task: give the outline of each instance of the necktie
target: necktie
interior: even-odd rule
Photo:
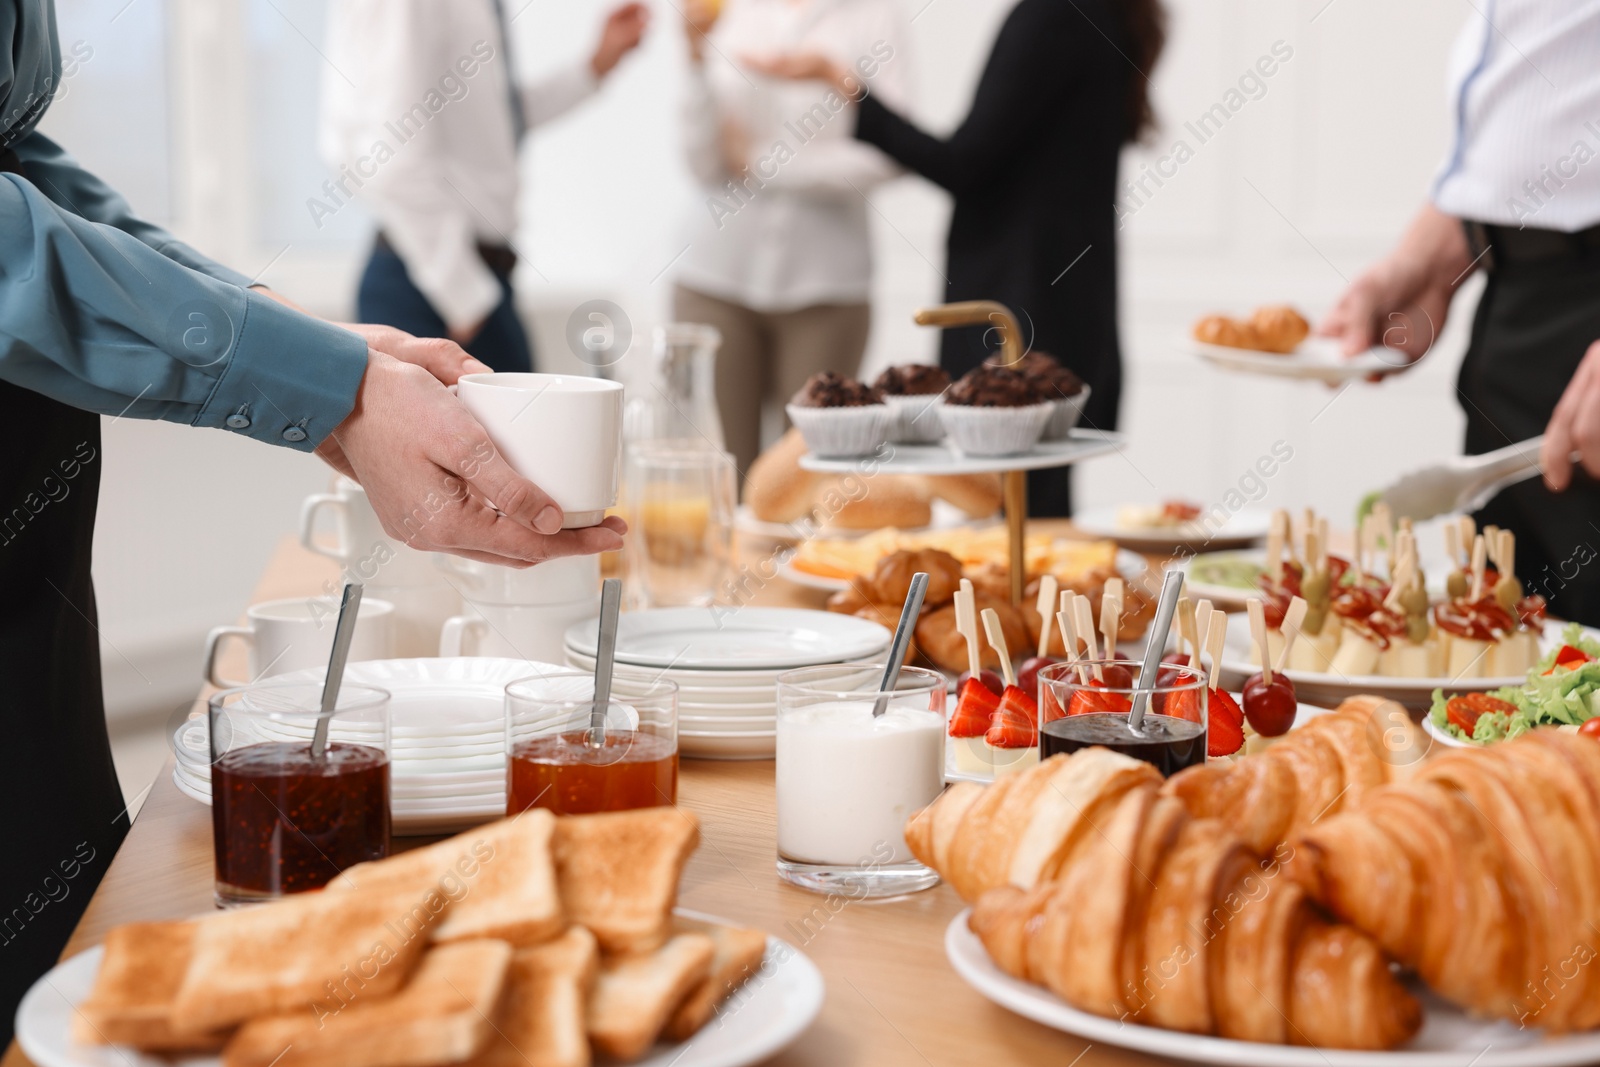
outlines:
[[[507,75],[509,98],[509,106],[512,122],[514,138],[519,141],[527,127],[526,118],[516,76],[509,24],[505,14],[504,0],[492,0],[501,38],[501,56]]]

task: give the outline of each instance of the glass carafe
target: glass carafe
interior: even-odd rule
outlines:
[[[654,329],[651,370],[634,398],[629,402],[625,417],[625,435],[629,446],[650,443],[685,449],[724,450],[725,444],[715,393],[715,359],[722,340],[720,331],[708,324],[672,323]]]

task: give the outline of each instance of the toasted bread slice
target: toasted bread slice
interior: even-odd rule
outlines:
[[[104,954],[89,997],[79,1004],[71,1028],[75,1042],[94,1045],[115,1044],[151,1051],[209,1051],[222,1048],[226,1033],[178,1033],[170,1024],[173,1004],[190,962],[196,926],[193,922],[130,923],[113,929],[106,937]]]
[[[653,952],[604,958],[587,1009],[587,1032],[596,1050],[623,1060],[638,1058],[654,1044],[671,1015],[689,993],[707,978],[716,949],[713,940],[704,933],[679,933]]]
[[[712,1018],[718,1008],[749,975],[759,968],[765,953],[767,935],[760,930],[703,923],[679,919],[678,930],[703,933],[712,939],[715,951],[708,976],[692,990],[676,1010],[665,1028],[664,1035],[670,1041],[684,1041],[691,1037]]]
[[[310,892],[251,909],[226,912],[196,921],[192,958],[173,1003],[172,1024],[179,1033],[205,1032],[228,1027],[257,1016],[292,1010],[311,1012],[311,1004],[330,1011],[354,997],[377,998],[393,992],[406,982],[428,940],[429,933],[450,903],[434,886],[421,891],[410,887],[357,893]]]
[[[334,877],[329,890],[368,890],[412,886],[419,893],[434,883],[453,902],[449,911],[433,929],[432,938],[436,944],[491,936],[520,946],[536,944],[557,935],[564,928],[550,845],[556,817],[544,809],[531,809],[516,817],[478,828],[438,843],[376,862],[356,865]]]
[[[315,1011],[299,1006],[281,1014],[251,1020],[239,1029],[222,1054],[223,1067],[419,1067],[461,1062],[481,1050],[494,1034],[493,1019],[503,992],[513,949],[503,941],[460,941],[428,950],[407,983],[390,996],[372,996],[364,992],[336,1010]]]
[[[513,956],[507,974],[507,986],[496,1021],[496,1032],[486,1047],[464,1067],[588,1067],[592,1057],[586,1031],[585,1008],[598,969],[598,952],[595,939],[586,929],[574,926],[559,937],[536,947],[520,949]]]
[[[680,875],[699,838],[698,822],[691,812],[669,806],[558,818],[553,842],[561,904],[568,920],[589,928],[605,952],[647,952],[663,944],[670,932],[670,920]]]

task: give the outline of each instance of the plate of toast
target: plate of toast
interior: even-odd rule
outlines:
[[[429,1067],[433,1065],[586,1067],[594,1058],[664,1067],[734,1067],[763,1061],[785,1047],[813,1021],[824,999],[821,974],[800,950],[764,932],[675,907],[680,874],[699,841],[698,821],[686,809],[660,808],[559,818],[539,808],[419,849],[344,870],[325,890],[187,920],[127,923],[110,931],[105,942],[62,963],[34,984],[20,1006],[15,1029],[21,1049],[40,1067]]]

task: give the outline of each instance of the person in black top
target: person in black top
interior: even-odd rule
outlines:
[[[947,245],[947,300],[994,299],[1010,307],[1021,322],[1028,347],[1053,355],[1093,387],[1082,424],[1114,430],[1122,387],[1117,321],[1115,204],[1120,149],[1152,127],[1148,80],[1165,41],[1165,17],[1158,0],[1020,0],[1005,20],[981,76],[970,112],[949,137],[934,137],[882,104],[870,91],[870,82],[817,56],[801,55],[751,61],[758,69],[781,77],[828,80],[843,96],[858,97],[856,136],[952,193],[954,205]],[[989,357],[996,340],[983,326],[944,330],[939,361],[955,377]],[[1031,511],[1036,515],[1070,515],[1070,482],[1064,470],[1030,476]]]

